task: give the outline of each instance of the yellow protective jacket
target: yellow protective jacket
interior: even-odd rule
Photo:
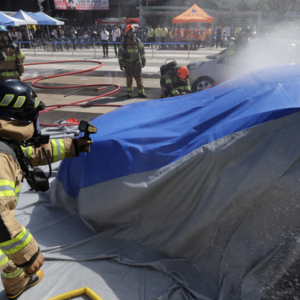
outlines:
[[[161,37],[162,36],[162,32],[161,28],[156,28],[155,31],[155,36],[157,37]]]
[[[23,173],[17,160],[7,152],[1,150],[0,153],[0,214],[0,270],[2,270],[6,267],[9,260],[11,260],[14,264],[21,266],[30,260],[38,251],[38,244],[28,230],[19,223],[15,217],[15,208],[17,204],[21,187],[21,182],[23,178]],[[71,158],[76,155],[75,146],[70,137],[66,139],[51,140],[44,147],[49,158],[50,162],[55,162],[64,158]],[[21,148],[30,161],[33,166],[42,165],[46,165],[48,162],[41,148],[35,148],[31,147]]]
[[[163,37],[167,37],[168,33],[168,29],[166,28],[164,29],[162,29],[161,32],[161,36]]]
[[[120,65],[127,64],[136,64],[140,63],[140,59],[144,65],[146,62],[146,58],[145,53],[144,46],[140,40],[136,37],[135,36],[132,40],[127,36],[125,36],[125,37],[122,41],[119,47],[118,56],[119,63]]]
[[[166,72],[166,73],[163,77],[165,80],[165,85],[170,91],[173,96],[177,94],[178,94],[178,92],[182,93],[187,92],[191,92],[190,82],[188,78],[184,80],[179,78],[176,74],[170,70]],[[184,84],[181,83],[185,82],[184,83]]]
[[[0,61],[0,80],[11,79],[16,79],[20,80],[20,76],[24,71],[23,62],[25,58],[24,54],[23,53],[17,45],[15,49],[11,47],[6,48],[2,48],[1,51],[6,54],[6,58],[4,61]]]
[[[152,28],[153,29],[148,29],[147,35],[149,36],[147,37],[153,37],[155,33],[154,29]]]

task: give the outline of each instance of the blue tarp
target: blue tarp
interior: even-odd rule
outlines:
[[[65,191],[75,199],[81,189],[99,183],[131,174],[157,169],[172,163],[178,160],[204,145],[233,133],[294,113],[300,109],[300,65],[292,65],[261,70],[227,82],[205,91],[180,97],[155,100],[126,105],[95,119],[91,122],[98,127],[98,133],[92,136],[94,142],[91,153],[72,160],[64,160],[58,174],[58,179],[63,183]],[[69,179],[70,174],[79,174],[83,175]]]
[[[165,279],[152,284],[142,275],[138,292],[130,284],[130,299],[200,300],[227,299],[233,300],[290,299],[299,294],[296,283],[298,279],[297,270],[300,259],[299,235],[300,221],[299,189],[300,167],[300,88],[299,84],[300,64],[261,70],[226,82],[214,88],[187,96],[137,103],[124,106],[93,120],[100,130],[93,137],[94,143],[89,154],[62,162],[59,173],[50,190],[51,205],[57,208],[65,208],[71,215],[77,215],[97,235],[74,244],[63,245],[47,252],[47,261],[75,260],[81,264],[92,261],[94,265],[101,260],[113,260],[125,267],[123,272],[118,273],[120,278],[130,278],[141,269],[158,270],[174,280],[174,284],[167,284]],[[124,298],[127,287],[117,284],[108,274],[117,272],[110,265],[91,276],[98,281],[93,286],[99,285],[98,275],[105,279],[119,299]],[[56,232],[66,233],[67,227],[61,223]],[[72,272],[81,275],[81,269],[73,266]],[[148,296],[145,291],[154,291],[154,295]],[[293,284],[297,290],[293,292]]]

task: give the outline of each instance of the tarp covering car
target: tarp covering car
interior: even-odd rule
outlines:
[[[20,299],[46,299],[87,285],[103,299],[148,299],[171,300],[201,299],[206,300],[268,299],[273,286],[300,257],[299,234],[300,125],[300,65],[294,65],[261,70],[227,82],[206,91],[185,96],[130,104],[94,119],[92,123],[98,126],[98,133],[93,136],[94,143],[91,153],[63,162],[49,192],[39,195],[22,189],[17,217],[35,236],[46,256],[45,277],[37,286],[22,295]]]
[[[174,18],[173,19],[173,23],[213,23],[213,18],[210,16],[199,7],[195,4],[192,6],[187,10],[185,12]]]

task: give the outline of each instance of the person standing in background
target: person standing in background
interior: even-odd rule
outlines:
[[[209,46],[209,43],[211,32],[209,28],[209,26],[207,26],[205,32],[205,46]]]
[[[160,43],[161,41],[161,30],[160,25],[157,25],[157,28],[155,30],[156,43]],[[156,46],[157,48],[157,45]]]
[[[180,26],[179,25],[179,29],[178,27],[176,34],[177,32],[176,37],[176,43],[180,43],[182,36],[183,32]]]
[[[223,32],[222,27],[223,26],[219,25],[217,30],[216,33],[216,48],[218,48],[218,44],[220,44],[221,49],[222,47],[222,30]]]
[[[145,37],[145,33],[143,28],[141,27],[140,27],[138,36],[142,43],[143,41],[144,43]]]
[[[237,38],[238,34],[242,31],[242,27],[241,29],[240,25],[238,25],[234,32],[234,37]]]
[[[205,44],[204,40],[205,42],[205,37],[202,30],[200,30],[199,35],[199,47],[200,49],[202,43],[202,48],[204,48],[204,42]]]
[[[11,43],[7,37],[8,35],[8,31],[4,25],[0,25],[0,46],[1,52],[5,54],[6,58],[0,61],[0,81],[7,79],[16,79],[21,80],[21,76],[24,72],[24,68],[23,63],[25,59],[25,56],[18,46]]]
[[[170,43],[174,43],[175,35],[175,31],[176,33],[175,27],[172,27],[172,31],[171,29],[169,33]],[[173,46],[175,45],[171,45],[171,48],[175,47]]]
[[[138,93],[138,97],[143,98],[147,97],[145,93],[143,84],[142,75],[142,68],[145,67],[146,61],[144,46],[140,40],[134,35],[135,29],[131,24],[128,24],[125,29],[125,36],[121,43],[119,47],[118,57],[120,68],[123,72],[125,70],[127,90],[127,97],[130,98],[133,96],[133,89],[132,85],[134,76],[137,84]]]
[[[108,46],[109,32],[107,31],[105,26],[103,26],[101,33],[101,39],[103,47],[103,58],[105,58],[105,54],[107,59],[108,57]]]
[[[29,41],[29,34],[27,30],[25,29],[27,28],[22,28],[22,36],[24,42],[26,42],[22,44],[22,48],[30,48],[28,41]]]
[[[216,34],[214,33],[216,33],[215,28],[214,26],[213,26],[210,37],[210,47],[214,47]]]
[[[112,32],[112,39],[114,47],[115,55],[116,58],[118,54],[118,49],[119,45],[117,44],[118,40],[119,36],[120,38],[121,33],[117,26],[118,25],[114,25],[114,28]]]
[[[54,26],[52,29],[54,33],[54,37],[57,38],[58,38],[58,32],[56,28]]]
[[[183,39],[186,40],[188,35],[190,31],[189,26],[186,26],[183,33]]]
[[[12,28],[11,33],[11,37],[13,41],[16,41],[17,40],[17,36],[16,29],[14,28]]]
[[[199,32],[196,28],[193,32],[192,37],[192,43],[191,48],[197,50],[198,46]]]
[[[20,28],[17,28],[16,30],[16,34],[17,40],[18,42],[22,42],[23,40],[23,36],[21,31]],[[22,48],[22,43],[21,46]],[[19,43],[18,45],[20,45]]]
[[[60,27],[62,26],[58,26],[58,36],[59,38],[63,38],[64,36],[64,30]]]
[[[166,43],[166,41],[168,34],[168,28],[167,30],[166,26],[164,26],[161,32],[161,41],[162,43]],[[166,45],[162,45],[163,50],[165,47],[166,49]]]
[[[148,42],[150,43],[154,43],[154,36],[155,32],[151,25],[150,26],[147,33],[148,38]],[[149,46],[150,48],[150,45]]]

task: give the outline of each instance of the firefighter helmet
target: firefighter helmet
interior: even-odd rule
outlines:
[[[130,32],[134,32],[135,30],[134,26],[130,24],[128,24],[127,26],[126,24],[125,31],[125,35],[126,35]]]
[[[189,72],[187,68],[183,66],[184,67],[180,67],[177,71],[177,76],[182,79],[186,79],[189,74]]]
[[[29,124],[32,122],[36,123],[37,118],[40,111],[45,109],[45,104],[39,100],[35,92],[26,84],[16,79],[8,79],[0,82],[0,117],[14,121],[18,121]]]

